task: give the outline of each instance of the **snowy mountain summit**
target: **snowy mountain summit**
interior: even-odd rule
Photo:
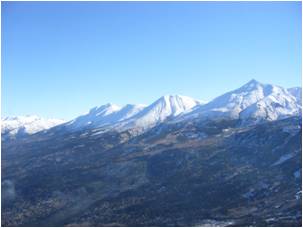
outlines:
[[[146,105],[136,105],[128,104],[122,107],[119,106],[111,103],[108,103],[108,104],[93,108],[88,113],[78,117],[75,119],[65,124],[69,129],[75,130],[83,128],[97,128],[104,127],[110,125],[112,125],[130,118],[142,110],[145,106]]]
[[[186,111],[190,110],[200,103],[200,102],[192,98],[186,96],[176,95],[165,95],[160,98],[150,105],[145,108],[140,112],[136,115],[135,115],[127,121],[120,124],[124,128],[136,128],[147,129],[161,123],[166,120],[177,116]]]
[[[93,108],[88,113],[77,118],[65,124],[65,127],[71,130],[75,130],[83,128],[89,129],[100,128],[106,128],[110,129],[114,128],[118,130],[124,130],[132,128],[139,129],[147,129],[170,118],[174,117],[188,110],[201,103],[189,97],[178,95],[165,95],[148,106],[144,105],[135,105],[129,104],[122,107],[110,103],[102,106]]]
[[[258,121],[263,120],[277,120],[288,116],[299,115],[301,112],[301,106],[293,95],[287,90],[281,87],[269,84],[263,84],[253,79],[241,87],[237,89],[219,96],[210,102],[204,105],[201,105],[192,112],[181,117],[186,119],[191,118],[227,118]]]
[[[130,130],[135,134],[140,133],[164,122],[174,123],[196,119],[208,120],[215,119],[239,119],[244,123],[253,124],[262,121],[271,121],[284,118],[291,116],[297,116],[301,114],[302,103],[302,91],[300,87],[285,89],[279,86],[261,83],[253,79],[239,88],[222,95],[205,104],[199,101],[189,97],[178,95],[164,95],[148,106],[129,104],[121,107],[117,105],[110,103],[97,107],[92,108],[89,112],[63,124],[63,120],[49,119],[45,119],[34,116],[7,118],[2,120],[2,135],[13,135],[32,134],[42,130],[46,130],[55,126],[61,124],[56,130],[63,131],[72,131],[95,129],[99,132],[111,130],[121,131]]]
[[[33,134],[43,130],[45,130],[63,123],[66,121],[59,119],[47,119],[43,118],[33,115],[29,115],[27,116],[7,117],[2,119],[1,134],[6,137],[15,137],[20,136],[26,134]]]

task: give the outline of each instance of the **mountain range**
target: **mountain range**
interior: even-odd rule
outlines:
[[[2,119],[2,137],[13,137],[36,133],[53,127],[59,125],[62,129],[70,131],[76,131],[80,129],[98,129],[102,130],[115,129],[121,131],[128,129],[132,129],[138,133],[142,132],[164,122],[178,122],[196,118],[205,119],[216,119],[225,118],[240,119],[245,123],[256,123],[262,121],[271,121],[293,116],[297,116],[301,115],[302,109],[301,87],[296,87],[288,89],[273,85],[261,83],[253,79],[241,87],[220,96],[207,103],[202,103],[195,99],[189,97],[178,95],[165,95],[149,105],[142,105],[128,104],[123,107],[110,103],[97,107],[92,108],[88,113],[80,116],[70,121],[65,122],[59,119],[46,119],[35,116],[26,116],[7,118]]]
[[[50,120],[29,116],[2,119],[2,166],[1,197],[2,201],[1,224],[5,226],[176,226],[302,226],[302,148],[301,87],[288,89],[251,80],[240,88],[226,93],[206,103],[182,95],[165,95],[149,105],[126,105],[122,107],[114,104],[108,104],[93,108],[87,113],[68,121]]]
[[[65,121],[61,119],[48,119],[36,116],[37,115],[27,115],[29,116],[25,116],[7,117],[2,119],[1,132],[2,138],[16,138],[21,137],[26,135],[30,135],[53,127],[60,124],[64,123]]]

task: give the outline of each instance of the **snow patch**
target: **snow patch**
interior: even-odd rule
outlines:
[[[282,156],[281,156],[278,161],[277,161],[271,166],[276,166],[281,164],[290,159],[295,156],[292,154],[286,154]]]

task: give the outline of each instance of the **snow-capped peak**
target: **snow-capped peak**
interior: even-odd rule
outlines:
[[[73,120],[61,125],[64,129],[74,131],[76,130],[101,128],[100,131],[106,131],[112,129],[120,131],[132,129],[139,133],[165,121],[172,120],[172,123],[197,118],[203,118],[207,119],[216,118],[224,118],[239,119],[243,121],[253,122],[261,120],[273,120],[294,115],[299,115],[301,112],[301,88],[297,88],[285,89],[279,86],[268,84],[263,84],[253,79],[239,88],[222,95],[205,104],[190,97],[178,95],[164,95],[148,106],[128,104],[121,107],[117,105],[110,103],[90,109],[88,113],[78,117]],[[54,126],[63,122],[55,120],[43,120],[36,116],[29,116],[25,117],[6,118],[2,120],[2,132],[17,132],[22,131],[32,133]]]
[[[136,115],[135,115],[127,121],[121,124],[124,128],[138,128],[147,129],[157,124],[162,122],[167,119],[174,117],[186,111],[191,109],[201,102],[188,97],[179,95],[165,95],[160,98],[145,108],[140,112]]]
[[[205,105],[201,105],[192,112],[181,117],[184,119],[196,117],[209,118],[220,118],[225,117],[236,119],[262,119],[273,120],[292,115],[298,115],[302,109],[298,105],[296,99],[285,89],[281,87],[269,84],[263,84],[253,79],[244,85],[237,89],[222,95],[214,99]]]
[[[115,124],[119,122],[129,118],[136,114],[140,111],[146,106],[144,105],[135,105],[129,104],[122,107],[119,106],[111,103],[107,104],[93,108],[87,114],[80,116],[73,120],[67,123],[66,125],[69,129],[76,130],[80,128],[97,128]]]
[[[65,121],[61,119],[48,119],[39,117],[35,115],[29,115],[25,116],[7,117],[6,117],[2,119],[1,130],[2,135],[12,136],[26,134],[33,134],[40,131],[45,130],[60,124],[64,123]]]
[[[230,92],[224,94],[218,97],[206,104],[199,107],[194,113],[210,116],[223,116],[225,115],[233,117],[238,117],[240,112],[249,106],[253,104],[262,99],[270,93],[270,86],[262,84],[257,81],[253,79],[244,85],[237,89]]]
[[[146,129],[159,123],[170,117],[174,117],[187,110],[188,110],[201,103],[189,97],[178,95],[165,95],[154,102],[148,106],[144,105],[140,105],[128,104],[122,107],[115,105],[110,103],[102,106],[93,108],[88,113],[77,118],[64,125],[69,129],[74,130],[85,128],[88,129],[103,128],[112,129],[123,130],[131,128],[142,128]]]
[[[183,112],[192,108],[198,104],[200,104],[200,102],[189,97],[180,95],[165,95],[160,98],[155,102],[151,105],[151,108],[157,107],[157,108],[161,107],[163,109],[160,111],[164,111],[169,113],[169,116],[176,116]]]
[[[239,90],[245,90],[247,91],[256,89],[257,87],[261,87],[265,84],[263,84],[254,79],[251,79],[251,80],[239,88]]]

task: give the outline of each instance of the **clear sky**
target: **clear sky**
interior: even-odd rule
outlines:
[[[164,94],[180,94],[207,101],[223,93],[236,88],[253,78],[261,82],[290,87],[301,85],[301,2],[233,2],[111,2],[2,2],[2,116],[36,114],[45,117],[55,117],[69,119],[86,112],[90,108],[110,102],[122,105],[129,103],[138,103],[149,104]]]

